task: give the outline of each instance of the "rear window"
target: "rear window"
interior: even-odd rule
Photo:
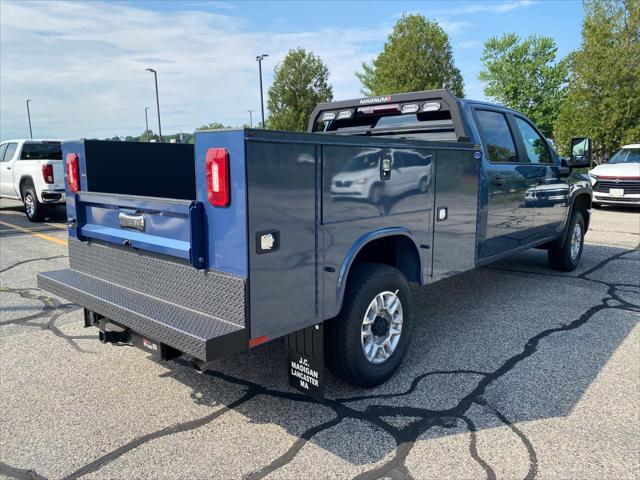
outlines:
[[[46,143],[25,143],[23,146],[20,159],[23,160],[61,160],[62,158],[61,146],[60,142],[48,142]]]

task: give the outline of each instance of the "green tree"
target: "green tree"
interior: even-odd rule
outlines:
[[[563,102],[568,74],[567,60],[556,61],[557,48],[554,39],[546,37],[531,36],[523,40],[514,33],[508,33],[500,37],[491,37],[485,43],[482,57],[483,69],[479,75],[479,79],[487,84],[484,89],[485,95],[496,101],[521,112],[528,116],[547,137],[552,135],[553,127]]]
[[[384,95],[394,93],[439,89],[445,86],[460,98],[464,96],[463,80],[460,70],[455,67],[453,54],[448,35],[435,21],[431,21],[419,14],[404,15],[395,25],[385,44],[382,52],[373,60],[372,64],[362,64],[363,71],[356,73],[362,84],[362,92],[366,95]]]
[[[203,125],[195,130],[215,130],[219,129],[232,128],[224,125],[224,124],[217,122],[211,122],[213,123]]]
[[[280,130],[297,131],[305,131],[307,126],[310,114],[318,103],[329,101],[333,99],[332,87],[328,84],[329,70],[319,57],[310,52],[306,52],[302,47],[294,50],[289,50],[283,62],[276,66],[274,72],[274,81],[268,92],[268,101],[269,117],[267,123],[269,128]]]
[[[588,136],[594,140],[594,153],[597,159],[602,160],[625,143],[634,143],[640,141],[640,0],[589,0],[584,3],[585,12],[582,29],[582,43],[580,48],[570,56],[570,77],[566,100],[562,107],[555,126],[556,139],[565,152],[572,137]]]

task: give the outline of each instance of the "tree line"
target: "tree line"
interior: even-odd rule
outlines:
[[[559,59],[555,40],[550,37],[533,35],[523,39],[514,33],[486,39],[481,57],[482,69],[478,77],[484,84],[484,94],[491,100],[524,113],[535,123],[546,136],[554,139],[561,152],[565,154],[570,138],[585,136],[593,138],[595,155],[602,161],[622,145],[640,141],[640,0],[583,0],[584,16],[580,48]],[[382,50],[372,62],[363,64],[361,72],[356,72],[363,95],[372,96],[415,91],[448,88],[458,97],[464,97],[464,82],[460,70],[456,67],[449,37],[438,23],[419,14],[404,15],[397,21]],[[311,113],[317,104],[333,100],[333,89],[329,82],[329,70],[320,57],[302,48],[291,49],[274,70],[274,79],[267,96],[268,116],[266,127],[278,130],[305,131]],[[204,129],[226,128],[221,123],[214,123],[200,127]],[[145,133],[138,138],[145,140]]]

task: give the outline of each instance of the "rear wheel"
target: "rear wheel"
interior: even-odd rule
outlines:
[[[553,269],[564,271],[572,271],[577,267],[580,261],[584,244],[585,226],[582,214],[578,211],[574,211],[571,218],[567,235],[562,246],[553,245],[548,248],[548,257],[550,264]]]
[[[349,279],[341,313],[334,319],[328,322],[326,334],[326,358],[329,369],[336,375],[353,384],[364,387],[372,387],[380,384],[392,376],[400,364],[408,346],[411,327],[411,299],[407,280],[400,271],[387,265],[370,263],[365,263],[355,267]]]
[[[34,187],[32,185],[28,184],[22,188],[22,197],[26,215],[29,221],[34,222],[39,222],[43,220],[46,214],[47,207],[38,200]]]

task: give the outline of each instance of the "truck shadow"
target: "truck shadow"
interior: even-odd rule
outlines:
[[[501,427],[527,452],[529,474],[538,468],[534,445],[517,426],[521,422],[568,416],[637,322],[640,309],[640,287],[634,273],[640,270],[640,251],[586,245],[581,269],[570,274],[554,272],[546,268],[546,252],[531,251],[505,261],[414,290],[415,319],[411,345],[400,371],[385,384],[370,390],[355,389],[329,374],[325,402],[321,405],[287,387],[284,343],[279,341],[218,361],[206,375],[199,375],[182,363],[167,363],[167,375],[188,386],[199,403],[230,406],[256,424],[273,423],[287,430],[294,437],[287,451],[248,477],[258,479],[290,464],[308,441],[357,466],[378,463],[362,479],[407,472],[405,462],[416,441],[470,431],[470,455],[486,470],[492,468],[477,455],[475,436],[479,430]],[[231,400],[224,386],[245,392],[244,401]],[[366,449],[359,446],[364,437],[373,442]]]

